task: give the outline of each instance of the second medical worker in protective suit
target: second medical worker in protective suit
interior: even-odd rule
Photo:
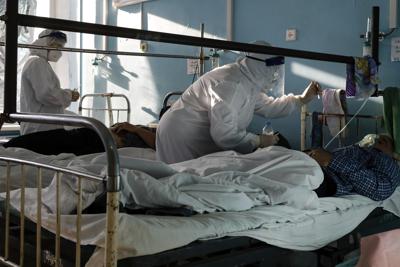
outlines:
[[[60,81],[48,62],[57,62],[62,55],[61,51],[54,50],[34,49],[30,49],[30,56],[23,69],[21,79],[20,112],[42,113],[63,114],[72,101],[77,101],[79,98],[79,92],[60,88]],[[67,41],[67,37],[63,32],[52,30],[44,30],[39,35],[38,39],[33,42],[34,45],[59,48],[64,46]],[[64,127],[61,125],[56,125],[29,123],[23,122],[20,129],[21,134],[26,134],[40,131],[44,131]]]
[[[278,141],[275,135],[257,135],[246,131],[255,113],[268,118],[275,118],[288,115],[302,104],[311,101],[319,92],[320,88],[317,83],[311,82],[302,95],[296,96],[292,94],[282,96],[278,98],[269,97],[265,92],[272,88],[277,81],[275,74],[278,66],[283,63],[279,58],[261,54],[251,53],[237,62],[210,71],[193,83],[163,116],[157,129],[156,144],[156,151],[158,159],[167,163],[174,163],[192,159],[211,153],[224,150],[234,150],[241,153],[250,153],[258,147],[266,147],[274,144]],[[256,44],[267,45],[269,44],[258,40]]]

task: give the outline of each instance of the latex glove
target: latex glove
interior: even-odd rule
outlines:
[[[80,96],[80,93],[76,90],[78,89],[75,89],[71,91],[71,101],[74,102],[78,100]]]
[[[312,81],[307,87],[302,94],[303,95],[298,96],[298,97],[302,104],[306,104],[310,102],[315,96],[323,94],[322,93],[321,87],[318,82]]]
[[[261,135],[260,136],[260,142],[259,147],[263,148],[266,147],[271,146],[275,144],[279,141],[279,137],[276,135],[269,134],[267,135],[263,134]]]

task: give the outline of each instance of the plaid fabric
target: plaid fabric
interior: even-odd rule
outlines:
[[[339,149],[333,152],[333,157],[330,163],[325,170],[337,184],[336,196],[355,193],[365,196],[377,201],[386,199],[392,194],[400,182],[400,165],[394,159],[374,148],[362,148],[357,145],[353,145]]]

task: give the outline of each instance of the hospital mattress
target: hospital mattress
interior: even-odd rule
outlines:
[[[383,202],[376,202],[362,196],[354,195],[338,198],[322,198],[320,208],[313,210],[299,210],[282,205],[257,207],[248,211],[238,212],[219,212],[188,217],[161,216],[120,214],[119,247],[119,257],[126,262],[134,262],[138,260],[130,257],[138,257],[151,263],[157,259],[145,256],[161,253],[160,260],[174,249],[192,244],[197,240],[203,240],[195,244],[204,244],[204,240],[219,239],[225,237],[238,237],[239,239],[228,239],[227,244],[232,244],[233,240],[242,246],[247,242],[248,249],[281,254],[286,254],[285,250],[276,249],[276,247],[303,251],[313,251],[325,246],[330,243],[353,231],[378,207],[390,210],[396,214],[397,205],[400,201],[400,189],[398,189],[391,198]],[[101,266],[103,258],[105,214],[84,214],[81,222],[86,226],[82,230],[82,244],[91,248],[96,245],[99,249],[88,259],[87,266]],[[74,226],[75,222],[75,215],[63,215],[61,219],[63,227],[62,236],[67,240],[74,242],[75,238]],[[50,232],[55,232],[54,225],[54,215],[48,214],[43,214],[43,226]],[[254,240],[261,241],[274,247],[267,249]],[[400,227],[398,219],[391,223],[391,227]],[[196,250],[190,251],[187,246],[185,250],[188,256]],[[374,229],[368,226],[363,231]],[[245,236],[252,239],[240,239]],[[381,227],[385,225],[380,221]]]

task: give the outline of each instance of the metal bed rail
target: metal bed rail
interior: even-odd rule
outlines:
[[[7,157],[0,157],[0,161],[6,162],[6,193],[4,215],[4,223],[5,227],[4,232],[4,256],[0,256],[0,262],[13,266],[18,266],[14,263],[11,263],[9,259],[14,259],[19,258],[19,266],[26,265],[25,251],[25,200],[26,178],[26,166],[36,167],[37,204],[36,217],[36,253],[35,262],[36,266],[42,266],[43,262],[47,260],[42,258],[42,248],[41,244],[42,234],[42,217],[41,213],[42,197],[42,182],[43,170],[50,170],[55,172],[56,182],[56,220],[54,224],[56,227],[54,262],[56,266],[60,266],[61,258],[61,249],[60,245],[61,233],[61,219],[60,186],[61,174],[68,174],[77,177],[78,182],[77,207],[75,259],[75,266],[80,266],[81,240],[82,192],[82,179],[87,179],[102,182],[104,178],[96,175],[67,169],[60,167],[18,159]],[[20,189],[20,204],[19,245],[19,257],[10,250],[10,228],[11,224],[10,217],[10,173],[13,166],[12,163],[20,164],[20,176],[21,180]]]
[[[5,157],[0,157],[0,161],[7,161],[6,177],[5,226],[4,234],[5,242],[5,247],[4,256],[0,256],[0,262],[10,266],[18,266],[10,261],[9,239],[10,223],[10,177],[11,163],[17,163],[21,164],[21,208],[20,223],[21,231],[19,264],[24,266],[24,229],[25,221],[24,216],[25,186],[26,176],[25,167],[26,165],[37,167],[37,212],[36,217],[37,221],[36,228],[36,266],[42,266],[41,255],[41,210],[42,182],[42,175],[43,169],[56,171],[57,197],[57,203],[56,226],[57,224],[55,247],[55,266],[59,266],[60,258],[60,210],[59,189],[61,174],[69,174],[78,177],[78,181],[77,212],[78,214],[76,223],[77,227],[76,258],[75,266],[80,266],[80,234],[82,205],[82,189],[81,185],[82,179],[89,179],[99,181],[106,181],[107,187],[106,228],[106,245],[105,266],[116,266],[117,260],[117,242],[116,235],[118,230],[119,198],[120,185],[119,174],[119,160],[116,145],[108,129],[99,121],[92,118],[77,116],[46,114],[21,114],[9,114],[10,119],[21,122],[29,122],[88,127],[97,132],[101,139],[105,148],[108,164],[106,177],[103,177],[91,174],[24,160]]]
[[[109,93],[100,93],[86,94],[84,95],[80,98],[78,110],[80,115],[84,115],[82,114],[84,110],[88,111],[88,116],[91,117],[90,110],[91,111],[108,111],[109,125],[111,127],[114,123],[114,118],[113,111],[117,112],[117,117],[116,122],[120,122],[119,121],[120,112],[127,112],[127,122],[130,122],[131,108],[131,106],[130,101],[126,95],[122,94],[116,94],[111,92]],[[95,108],[83,107],[83,103],[84,99],[89,97],[93,97],[91,98],[100,97],[106,98],[107,108]],[[126,101],[126,108],[114,108],[113,109],[111,97],[112,99],[113,97],[122,98]]]
[[[301,150],[306,150],[307,126],[306,128],[307,121],[307,117],[313,116],[312,115],[312,113],[308,112],[307,109],[307,105],[303,105],[301,108]],[[356,120],[356,131],[357,137],[359,134],[360,125],[359,120],[362,119],[366,119],[375,120],[375,132],[377,135],[378,131],[378,122],[383,120],[383,116],[381,115],[361,115],[359,114],[355,116]],[[325,113],[319,112],[318,115],[321,120],[325,126],[326,119],[330,117],[343,118],[348,117],[352,117],[355,115],[353,114],[343,114]],[[344,126],[341,120],[339,120],[339,127],[341,130]],[[339,141],[339,146],[342,146],[342,139],[340,136]]]
[[[166,54],[152,53],[134,52],[120,51],[110,50],[88,49],[75,48],[67,47],[61,47],[55,48],[57,47],[42,46],[30,44],[25,44],[19,43],[16,45],[20,48],[40,49],[45,50],[52,50],[70,52],[75,52],[95,54],[112,55],[136,56],[147,57],[169,58],[192,59],[202,59],[201,57],[195,56],[175,54]],[[5,46],[5,42],[0,42],[0,46]],[[209,56],[204,56],[204,59],[209,59]]]

